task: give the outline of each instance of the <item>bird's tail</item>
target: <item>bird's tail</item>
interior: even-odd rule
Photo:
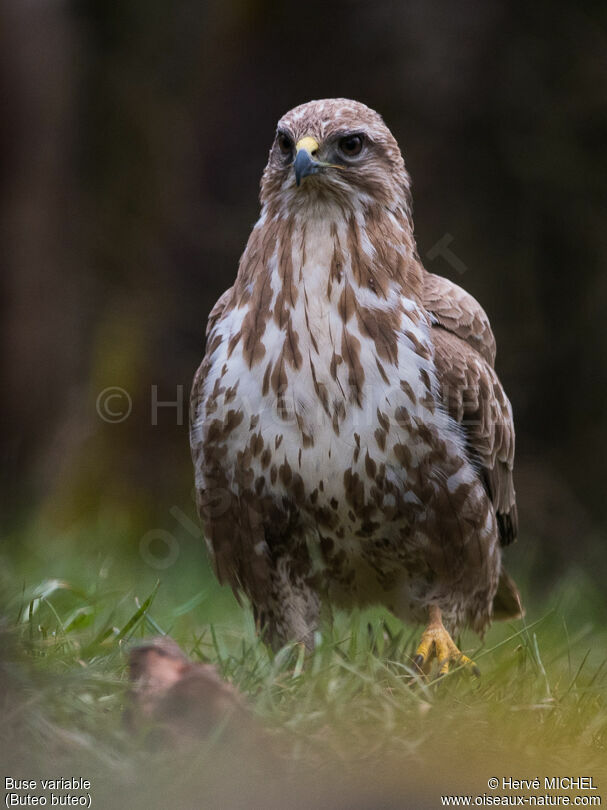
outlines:
[[[493,602],[493,618],[497,620],[505,620],[522,618],[525,614],[525,612],[519,591],[514,581],[506,571],[502,569],[496,593]]]

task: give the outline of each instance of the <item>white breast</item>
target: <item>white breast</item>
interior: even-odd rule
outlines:
[[[262,361],[250,369],[238,344],[228,359],[228,339],[240,329],[246,308],[232,310],[221,322],[221,332],[228,336],[216,351],[205,385],[205,395],[212,391],[218,378],[226,389],[237,386],[237,397],[228,403],[219,398],[213,418],[222,418],[231,408],[244,412],[244,419],[230,435],[224,469],[232,481],[238,464],[238,453],[248,446],[252,432],[260,432],[266,447],[272,451],[272,463],[279,466],[285,463],[302,477],[306,490],[313,491],[322,480],[325,501],[342,500],[344,471],[349,469],[364,474],[366,452],[373,458],[387,462],[387,475],[406,486],[406,472],[391,451],[400,440],[408,441],[395,423],[395,412],[400,406],[421,417],[425,424],[435,423],[441,431],[453,432],[453,441],[460,441],[447,416],[439,407],[432,413],[420,403],[429,394],[423,376],[434,381],[433,362],[419,355],[406,333],[412,334],[419,343],[429,346],[428,326],[414,301],[402,298],[396,286],[380,305],[400,310],[400,330],[397,363],[382,363],[388,384],[378,368],[374,340],[360,334],[355,318],[345,326],[337,306],[345,284],[355,285],[347,251],[346,222],[337,221],[337,234],[344,258],[341,280],[334,279],[328,292],[328,279],[334,248],[331,220],[326,215],[312,223],[308,217],[305,231],[295,228],[291,239],[294,279],[298,292],[296,304],[290,311],[291,324],[298,336],[303,362],[297,371],[287,365],[286,411],[279,411],[276,395],[270,390],[269,397],[262,394],[262,379],[268,363],[278,361],[286,335],[272,318],[268,321],[263,339],[265,354]],[[331,368],[333,354],[340,356],[344,327],[360,340],[360,360],[365,375],[360,405],[352,400],[346,362],[338,363],[335,376]],[[278,250],[269,262],[274,307],[282,283],[277,262]],[[379,423],[378,412],[390,420],[389,441],[382,451],[375,436]],[[203,404],[194,424],[193,441],[201,441],[208,417]],[[378,299],[372,291],[356,287],[357,299],[362,306],[378,306]],[[413,466],[427,450],[420,444],[411,448]],[[326,388],[329,410],[328,414],[316,390],[319,385]],[[255,477],[268,474],[258,457],[253,460]],[[269,485],[277,495],[287,495],[279,479]],[[304,447],[303,434],[313,437],[313,445]],[[197,471],[198,485],[204,487],[202,468]],[[337,432],[333,415],[336,408],[339,415]],[[413,391],[413,400],[406,391]]]

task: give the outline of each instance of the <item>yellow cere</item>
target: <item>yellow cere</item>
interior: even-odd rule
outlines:
[[[311,154],[319,148],[319,144],[314,138],[310,136],[306,136],[298,141],[296,145],[296,153],[303,149],[304,150]]]

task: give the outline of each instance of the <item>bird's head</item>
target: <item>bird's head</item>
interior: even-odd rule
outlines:
[[[324,203],[336,203],[343,207],[377,204],[393,209],[400,206],[408,207],[409,193],[409,180],[398,145],[380,115],[362,103],[346,99],[327,99],[308,102],[291,110],[280,119],[261,185],[261,204],[274,206],[287,212]]]

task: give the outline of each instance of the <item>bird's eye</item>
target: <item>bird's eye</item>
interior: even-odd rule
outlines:
[[[339,144],[339,148],[343,154],[350,157],[358,155],[361,152],[363,144],[363,137],[360,135],[349,135],[340,139]]]
[[[289,136],[284,133],[279,133],[277,137],[277,141],[279,148],[283,155],[291,155],[293,148],[293,141]]]

